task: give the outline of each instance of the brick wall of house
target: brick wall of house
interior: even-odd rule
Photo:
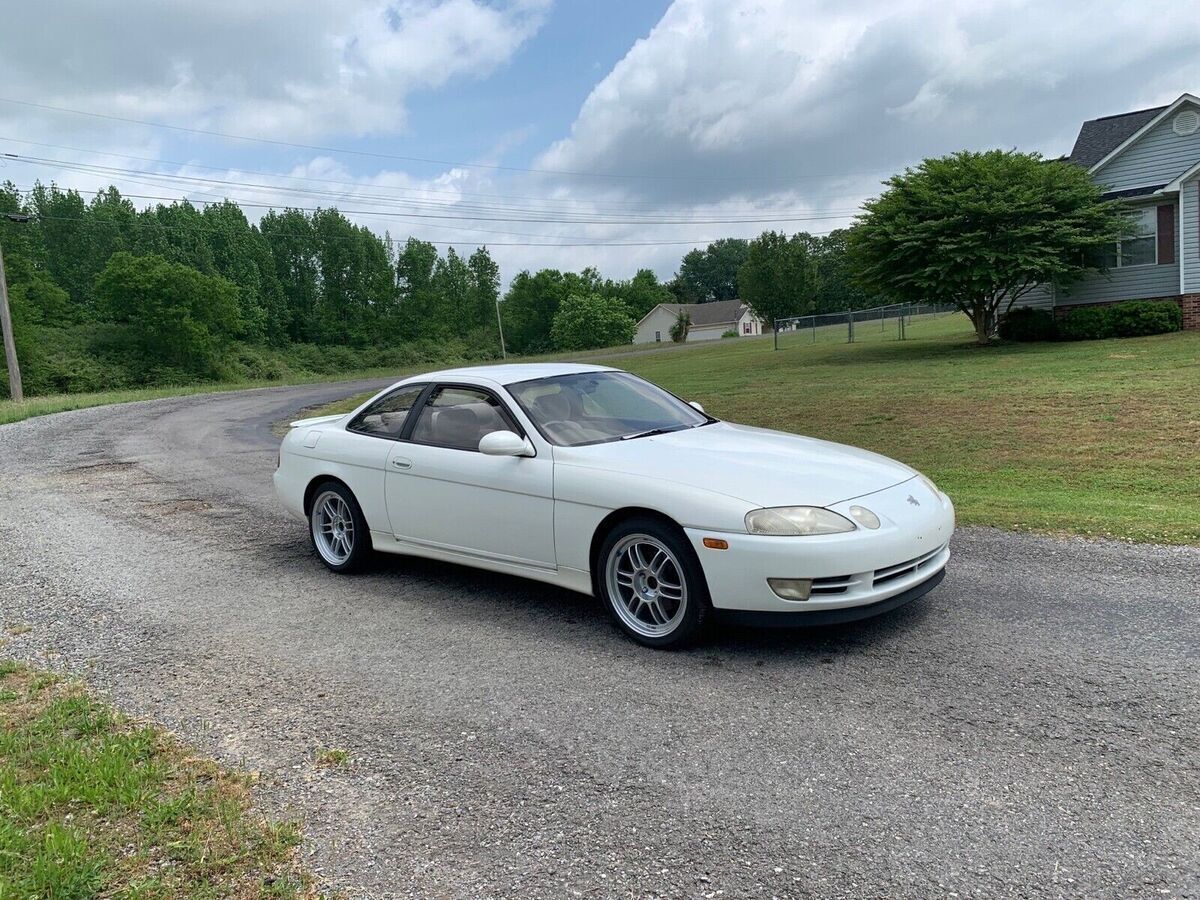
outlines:
[[[1183,314],[1182,325],[1184,330],[1200,330],[1200,294],[1186,294],[1182,295],[1165,296],[1145,299],[1156,301],[1171,301],[1180,305]],[[1084,304],[1076,304],[1069,306],[1059,306],[1054,308],[1055,316],[1060,319],[1064,318],[1071,309],[1079,308],[1085,306],[1106,306],[1121,301],[1115,300],[1102,303]]]
[[[1180,300],[1183,312],[1183,330],[1200,330],[1200,294],[1188,294],[1180,297]]]

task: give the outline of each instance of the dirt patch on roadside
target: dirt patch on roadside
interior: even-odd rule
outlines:
[[[157,476],[134,461],[115,460],[88,464],[64,470],[50,479],[78,500],[102,511],[106,516],[160,530],[166,521],[178,516],[213,515],[224,518],[228,511],[218,510],[210,501],[188,494],[182,485],[173,484]]]

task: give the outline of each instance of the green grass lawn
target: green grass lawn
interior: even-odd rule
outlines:
[[[223,770],[212,761],[196,757],[162,731],[132,722],[91,697],[76,683],[0,660],[0,898],[51,898],[69,900],[97,897],[150,898],[295,898],[316,896],[310,880],[297,862],[298,831],[293,825],[268,822],[250,809],[250,778]]]
[[[905,342],[896,341],[893,329],[856,327],[856,343],[808,342],[804,333],[782,336],[778,353],[762,342],[727,341],[698,352],[627,358],[622,366],[700,403],[715,416],[739,422],[807,434],[864,447],[900,459],[932,477],[954,500],[962,523],[1171,543],[1200,544],[1200,332],[1073,343],[1007,345],[977,349],[966,317],[957,314],[915,321]]]
[[[1120,340],[976,347],[967,318],[953,314],[918,319],[907,329],[908,341],[896,341],[895,322],[857,326],[855,344],[845,344],[845,325],[838,332],[785,334],[774,352],[771,340],[727,340],[668,352],[624,355],[609,360],[704,405],[713,415],[732,421],[806,434],[863,447],[900,459],[932,477],[955,501],[961,523],[1175,544],[1200,544],[1200,334],[1194,332]],[[311,412],[315,415],[351,410],[365,398],[361,395]]]

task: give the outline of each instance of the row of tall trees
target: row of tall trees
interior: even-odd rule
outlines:
[[[777,232],[767,232],[754,239],[729,238],[716,241],[704,248],[690,251],[684,256],[675,278],[666,285],[679,302],[700,303],[740,298],[748,301],[763,316],[835,312],[876,305],[878,296],[855,284],[847,259],[848,229],[838,229],[826,235],[816,236],[801,232],[789,238]]]
[[[69,302],[61,312],[72,322],[99,317],[97,279],[116,254],[124,252],[138,258],[151,256],[229,281],[237,290],[237,337],[277,346],[292,342],[360,346],[382,339],[465,337],[475,328],[495,326],[495,306],[499,292],[499,269],[484,247],[464,259],[452,249],[441,255],[432,244],[411,239],[400,247],[351,221],[335,209],[271,211],[253,225],[237,205],[228,201],[199,208],[185,201],[138,210],[113,187],[86,201],[76,192],[38,185],[26,199],[10,183],[0,188],[0,211],[29,214],[27,223],[4,222],[1,234],[9,257],[14,285],[46,280],[65,292]]]
[[[12,303],[30,391],[93,389],[200,378],[272,374],[240,371],[230,351],[257,347],[267,354],[316,347],[304,355],[306,369],[314,368],[323,348],[371,349],[421,344],[427,356],[486,357],[499,352],[496,306],[500,293],[499,268],[485,247],[465,256],[412,238],[401,245],[353,223],[335,209],[271,211],[253,225],[234,202],[197,206],[184,201],[139,209],[112,187],[87,201],[77,192],[39,185],[26,196],[7,183],[0,188],[0,213],[16,214],[21,221],[0,214],[0,242],[5,252]]]

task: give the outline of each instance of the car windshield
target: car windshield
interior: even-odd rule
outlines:
[[[663,390],[628,373],[616,372],[589,372],[538,379],[509,385],[508,389],[547,440],[562,446],[575,446],[648,436],[705,425],[715,420]]]

